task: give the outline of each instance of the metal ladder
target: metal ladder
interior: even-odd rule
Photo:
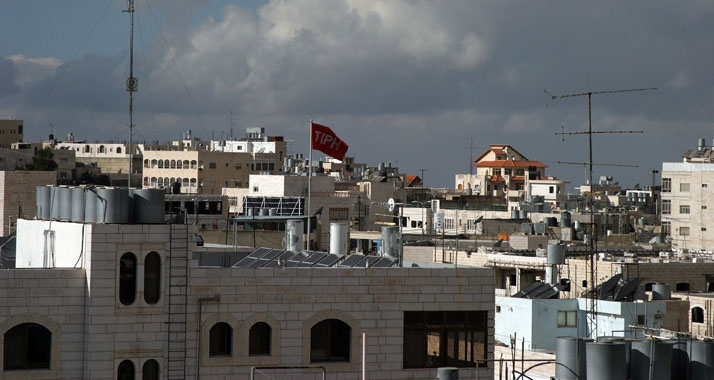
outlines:
[[[170,251],[168,257],[169,270],[168,279],[168,315],[167,375],[167,379],[186,379],[186,362],[187,352],[186,348],[187,328],[187,308],[188,254],[189,234],[188,225],[170,224]],[[173,240],[173,232],[185,233],[187,238],[179,240]]]

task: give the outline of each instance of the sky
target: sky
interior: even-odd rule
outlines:
[[[654,87],[658,90],[592,96],[592,126],[595,131],[643,131],[639,134],[600,134],[593,137],[593,162],[638,166],[638,168],[595,166],[594,178],[607,174],[625,186],[652,184],[651,170],[668,161],[680,161],[683,151],[695,148],[698,137],[714,144],[714,1],[604,0],[595,2],[502,0],[136,0],[135,39],[135,76],[140,80],[134,108],[136,141],[170,141],[190,128],[197,137],[212,138],[243,135],[246,127],[265,127],[268,134],[286,136],[290,152],[307,154],[309,119],[331,127],[350,146],[348,155],[371,165],[390,161],[408,174],[422,174],[427,186],[454,187],[454,174],[470,172],[472,140],[474,158],[493,144],[509,144],[529,158],[550,164],[547,174],[571,181],[571,187],[585,182],[584,165],[557,165],[556,161],[587,162],[588,136],[558,137],[555,132],[588,130],[588,97],[553,100],[544,91],[555,95]],[[7,1],[0,18],[0,118],[24,119],[26,141],[44,140],[51,131],[61,139],[71,131],[77,139],[128,141],[128,94],[123,87],[129,71],[129,18],[125,0]]]

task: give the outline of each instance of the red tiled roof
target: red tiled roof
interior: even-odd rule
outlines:
[[[525,181],[525,176],[512,176],[510,179],[513,181]]]
[[[505,182],[505,180],[502,176],[498,175],[494,175],[489,178],[489,181],[494,182]]]
[[[508,154],[502,149],[504,148],[508,148],[522,157],[524,158],[522,159],[527,159],[527,158],[510,145],[506,144],[490,144],[488,149],[477,158],[476,158],[475,162],[478,162],[485,157],[488,153],[492,151],[496,154]]]
[[[543,168],[547,168],[548,166],[538,161],[516,160],[496,160],[492,161],[484,161],[476,163],[475,166],[480,167],[486,167],[509,168],[526,168],[532,166]]]
[[[409,186],[421,184],[421,179],[416,175],[407,175],[406,178],[406,187],[411,187]]]

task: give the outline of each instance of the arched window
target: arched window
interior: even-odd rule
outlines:
[[[120,154],[121,152],[122,154],[122,150],[121,147],[117,147],[116,149],[116,153]]]
[[[142,380],[158,380],[160,371],[159,370],[159,363],[153,359],[148,359],[144,364],[142,368]]]
[[[117,380],[135,380],[135,368],[133,362],[129,360],[123,360],[119,365],[117,371]]]
[[[99,148],[98,153],[105,153],[105,148],[102,144]]]
[[[189,185],[189,179],[187,178],[183,178],[182,181],[182,187],[188,187]]]
[[[183,168],[185,169],[189,169],[190,165],[189,166],[189,162],[188,160],[184,160],[183,163]]]
[[[145,257],[144,270],[144,299],[147,304],[156,304],[160,298],[161,288],[161,258],[159,254],[155,252],[151,252]]]
[[[249,355],[271,355],[271,328],[266,322],[257,322],[249,329]]]
[[[164,182],[162,177],[159,177],[158,180],[158,186],[161,187],[164,185]]]
[[[171,185],[172,183],[168,177],[165,177],[164,180],[164,185],[167,187]]]
[[[176,160],[171,160],[170,163],[170,167],[171,169],[175,169],[176,167]]]
[[[687,282],[682,282],[676,284],[675,290],[679,292],[689,292],[690,290],[690,284]]]
[[[152,187],[156,187],[157,185],[157,179],[156,177],[152,177],[151,179],[151,183]]]
[[[144,166],[145,168],[149,168],[149,161],[150,160],[146,159],[144,161]]]
[[[23,323],[12,328],[4,334],[4,370],[10,370],[33,369],[49,369],[50,365],[52,341],[52,334],[48,329],[41,325],[34,323]]]
[[[691,311],[691,321],[697,323],[704,323],[704,312],[702,308],[700,307],[693,307]]]
[[[89,153],[90,151],[91,150],[89,145],[85,145],[84,149],[84,153]]]
[[[132,252],[128,252],[121,256],[120,263],[119,297],[120,301],[123,305],[130,305],[136,300],[137,265],[137,261],[135,256]]]
[[[310,362],[350,362],[351,329],[349,325],[342,321],[337,319],[327,319],[318,323],[311,328],[310,349]]]
[[[152,161],[151,159],[151,168],[157,168],[158,164],[157,160],[153,159]]]
[[[196,178],[191,178],[190,181],[190,186],[192,187],[196,187]]]
[[[149,178],[150,177],[144,177],[144,186],[148,186],[150,181]]]
[[[164,159],[164,168],[168,168],[166,169],[170,168],[170,162],[167,158],[165,161]]]
[[[164,167],[163,164],[163,160],[158,160],[158,168],[162,168]]]
[[[209,335],[209,356],[230,356],[232,353],[232,340],[233,330],[231,326],[224,322],[219,322],[211,327]]]
[[[196,169],[197,167],[197,162],[196,160],[192,160],[190,163],[190,168],[192,169]]]

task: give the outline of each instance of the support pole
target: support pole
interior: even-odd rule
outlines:
[[[306,250],[309,251],[311,247],[310,240],[311,242],[311,217],[310,213],[311,201],[311,188],[312,166],[312,129],[313,121],[311,118],[310,122],[309,135],[309,150],[308,173],[308,198],[306,211],[307,219],[307,229]]]

